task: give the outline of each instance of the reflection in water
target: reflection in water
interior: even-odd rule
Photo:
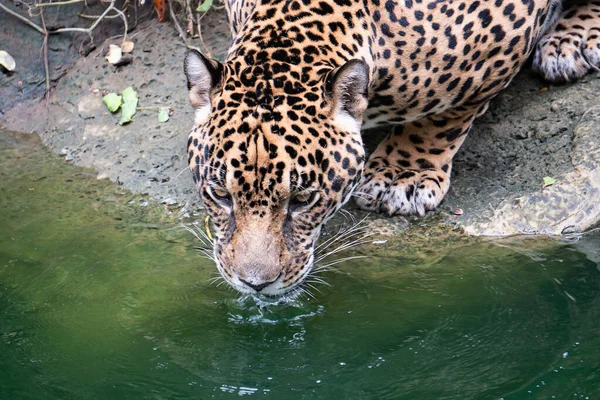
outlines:
[[[139,207],[144,199],[118,191],[89,172],[66,164],[45,152],[35,141],[26,143],[0,133],[0,399],[8,399],[195,399],[252,396],[293,399],[333,398],[354,399],[486,399],[599,398],[600,338],[597,333],[600,310],[599,236],[590,235],[568,243],[537,239],[452,244],[425,249],[421,254],[409,257],[406,245],[389,240],[384,246],[362,246],[343,256],[370,255],[365,259],[352,259],[340,266],[342,273],[326,272],[323,276],[331,286],[320,286],[315,299],[306,297],[284,302],[243,295],[208,284],[215,271],[213,263],[198,256],[195,239],[184,230],[158,223],[150,207]]]

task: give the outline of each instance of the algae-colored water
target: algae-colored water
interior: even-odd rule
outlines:
[[[315,296],[280,305],[255,298],[240,298],[233,290],[208,284],[216,269],[194,250],[194,239],[150,204],[103,181],[97,181],[92,172],[69,165],[44,150],[35,139],[0,132],[0,399],[191,399],[251,397],[289,399],[600,399],[600,237],[591,235],[570,242],[539,239],[468,243],[459,241],[429,248],[417,255],[400,240],[358,248],[354,252],[373,256],[340,264],[340,273],[328,272],[322,276],[332,286],[320,286]]]

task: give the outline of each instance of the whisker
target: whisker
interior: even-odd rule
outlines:
[[[330,267],[330,266],[338,264],[344,262],[354,259],[368,258],[370,256],[351,256],[353,257],[348,257],[336,260],[322,266],[324,268]]]
[[[367,228],[364,224],[364,221],[368,218],[365,217],[359,221],[349,228],[344,230],[343,226],[333,237],[328,239],[324,242],[320,244],[315,248],[315,252],[322,248],[326,248],[335,242],[341,240],[346,237],[360,230],[363,230]]]
[[[342,244],[338,247],[324,254],[319,256],[314,262],[317,263],[328,257],[332,255],[348,249],[354,247],[367,243],[364,239],[374,234],[367,234],[355,240],[346,242]]]
[[[211,260],[216,262],[216,260],[210,251],[197,248],[197,250],[207,258]]]
[[[316,274],[327,273],[325,272],[341,273],[341,271],[337,268],[329,266],[320,266],[314,268],[314,276],[316,276]]]
[[[354,225],[356,223],[356,219],[354,215],[349,211],[343,208],[342,207],[339,211],[341,215],[343,215],[347,220],[350,219]]]
[[[376,198],[376,197],[368,193],[364,192],[353,191],[355,192],[352,192],[351,196],[368,200],[375,200]]]
[[[321,278],[313,275],[305,282],[322,284],[327,286],[331,286],[331,284],[330,284]]]
[[[319,289],[310,283],[306,282],[305,284],[312,289],[318,292],[318,293],[322,293]]]
[[[196,226],[194,227],[197,229],[193,229],[183,224],[179,225],[187,231],[193,235],[201,242],[206,246],[212,244],[210,240],[208,243],[198,234],[201,234],[206,237],[206,235],[201,229]]]
[[[302,291],[302,293],[307,294],[309,298],[312,298],[313,300],[317,300],[316,299],[314,295],[311,291],[304,287],[303,287],[299,289],[303,290]]]
[[[372,233],[368,233],[363,230],[359,230],[343,237],[341,237],[328,245],[326,248],[322,249],[318,252],[318,257],[322,257],[325,254],[338,249],[343,246],[356,241],[357,240],[361,240],[369,236],[373,235]],[[331,250],[334,246],[335,248]]]
[[[226,283],[226,282],[224,279],[217,284],[214,286],[218,288],[219,287]],[[225,287],[232,288],[230,287],[232,286],[228,285]]]
[[[189,167],[185,167],[185,168],[180,171],[180,172],[176,174],[175,179],[179,178],[186,170],[189,170]]]

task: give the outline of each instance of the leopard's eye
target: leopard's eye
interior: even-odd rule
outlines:
[[[312,205],[317,201],[319,197],[319,193],[316,191],[308,192],[310,191],[302,191],[297,193],[292,196],[289,202],[289,211],[292,212],[297,211],[304,208],[307,208]]]
[[[226,207],[231,207],[232,203],[232,198],[229,192],[225,188],[218,186],[209,187],[208,193],[209,193],[213,200],[217,202]]]

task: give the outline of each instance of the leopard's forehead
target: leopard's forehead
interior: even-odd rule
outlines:
[[[357,166],[363,162],[362,144],[350,135],[335,129],[327,120],[326,116],[315,112],[312,116],[305,111],[301,118],[290,105],[282,104],[271,109],[261,106],[250,108],[241,103],[237,110],[252,110],[243,119],[229,118],[229,113],[216,113],[206,126],[195,129],[205,139],[193,138],[190,145],[196,149],[197,165],[201,165],[196,172],[203,181],[218,181],[243,203],[251,206],[277,203],[295,190],[317,188],[327,193],[340,191],[347,179],[356,177],[359,173]]]

